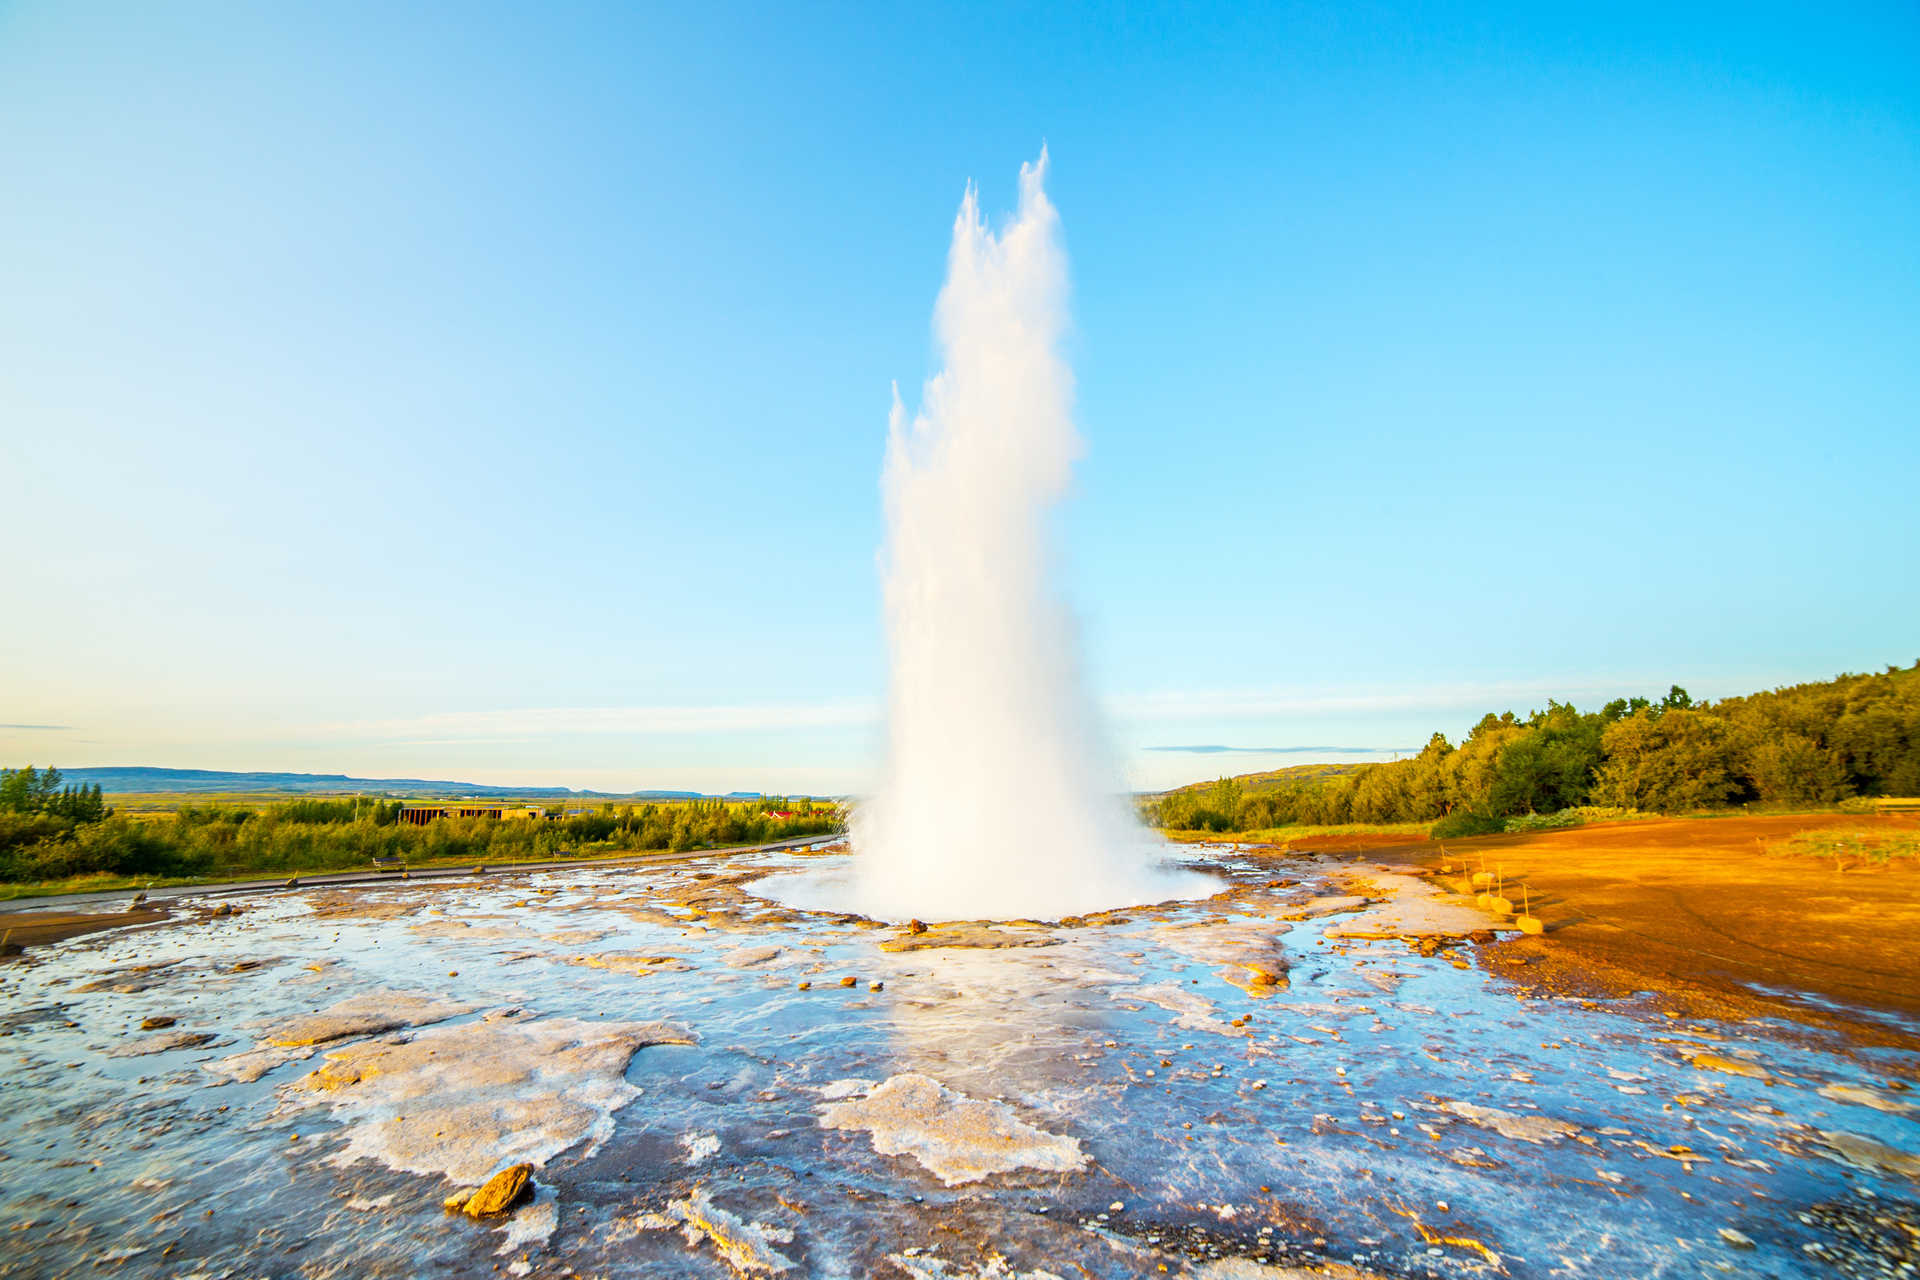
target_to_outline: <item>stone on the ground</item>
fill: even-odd
[[[795,1265],[792,1260],[772,1247],[776,1243],[789,1243],[793,1237],[791,1231],[743,1219],[719,1207],[703,1187],[685,1199],[673,1202],[668,1209],[671,1216],[683,1223],[682,1233],[690,1245],[707,1240],[737,1274],[747,1276],[788,1271]]]
[[[645,1045],[693,1043],[692,1033],[674,1024],[522,1018],[507,1018],[425,1029],[404,1042],[381,1040],[341,1047],[326,1054],[326,1063],[285,1089],[289,1102],[324,1104],[345,1127],[346,1144],[336,1162],[372,1159],[398,1171],[440,1175],[461,1185],[480,1182],[505,1160],[539,1165],[578,1145],[594,1146],[612,1131],[612,1115],[640,1093],[623,1078],[633,1054]]]
[[[108,1053],[111,1057],[124,1057],[144,1056],[182,1049],[201,1047],[211,1043],[217,1038],[213,1033],[182,1031],[164,1031],[155,1035],[142,1037],[115,1048]]]
[[[1020,1168],[1069,1173],[1083,1169],[1088,1161],[1074,1137],[1052,1134],[1021,1121],[1006,1104],[969,1098],[918,1072],[893,1076],[862,1098],[832,1104],[822,1109],[823,1128],[868,1131],[875,1150],[884,1155],[909,1155],[950,1187]]]
[[[1479,1126],[1489,1128],[1510,1139],[1542,1144],[1574,1136],[1580,1132],[1579,1126],[1567,1121],[1539,1115],[1523,1115],[1458,1100],[1447,1100],[1440,1103],[1441,1110]]]
[[[475,1218],[498,1215],[509,1211],[527,1191],[531,1183],[533,1166],[527,1162],[521,1162],[500,1170],[470,1194],[459,1207],[469,1216]]]
[[[1868,1137],[1839,1131],[1821,1130],[1820,1137],[1825,1148],[1842,1162],[1859,1169],[1883,1175],[1920,1180],[1920,1155],[1888,1146]]]
[[[262,1045],[286,1048],[310,1047],[352,1037],[359,1037],[442,1021],[471,1011],[474,1006],[440,997],[406,991],[376,990],[355,995],[325,1010],[310,1015],[292,1018],[269,1029],[261,1038]]]
[[[1058,944],[1059,939],[1041,931],[1017,930],[970,924],[955,924],[929,927],[925,926],[918,932],[908,930],[879,943],[881,951],[906,952],[938,948],[969,948],[992,949],[1049,946]]]
[[[1867,1106],[1879,1110],[1896,1114],[1910,1112],[1920,1109],[1914,1105],[1885,1092],[1863,1086],[1838,1083],[1824,1086],[1817,1091],[1821,1096],[1830,1100],[1850,1104]]]
[[[1368,939],[1407,937],[1458,937],[1489,928],[1489,916],[1468,897],[1448,893],[1425,878],[1366,867],[1350,878],[1351,887],[1382,899],[1357,914],[1345,918],[1325,929],[1326,937]]]
[[[636,976],[647,976],[654,973],[688,971],[693,967],[676,956],[670,955],[635,953],[605,953],[570,956],[565,958],[565,964],[594,968]]]
[[[1767,1081],[1771,1080],[1769,1073],[1757,1063],[1711,1053],[1697,1053],[1688,1058],[1688,1063],[1695,1069],[1742,1076]]]

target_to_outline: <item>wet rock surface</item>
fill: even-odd
[[[1020,1120],[1007,1104],[967,1098],[916,1072],[892,1077],[860,1099],[837,1103],[823,1109],[820,1122],[824,1128],[867,1131],[877,1152],[889,1155],[909,1155],[949,1187],[979,1181],[990,1175],[1026,1168],[1064,1172],[1080,1170],[1087,1162],[1075,1138],[1048,1133]]]
[[[1912,1277],[1920,1142],[1914,1055],[1780,1023],[1670,1017],[1639,1002],[1550,993],[1529,979],[1529,951],[1493,941],[1492,920],[1433,880],[1319,859],[1199,850],[1225,887],[1216,898],[1062,920],[898,925],[790,909],[754,896],[755,877],[801,860],[711,861],[241,896],[221,919],[187,905],[167,924],[36,947],[0,971],[0,1028],[11,1074],[0,1138],[0,1276],[513,1274],[630,1276],[1131,1277],[1710,1275]],[[475,1192],[501,1178],[509,1212],[469,1215]]]

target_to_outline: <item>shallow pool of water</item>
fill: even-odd
[[[1334,1262],[1392,1276],[1809,1274],[1815,1250],[1844,1248],[1847,1216],[1912,1197],[1918,1113],[1898,1085],[1914,1062],[1776,1025],[1679,1022],[1625,1006],[1537,995],[1484,969],[1464,941],[1425,955],[1401,940],[1328,937],[1368,893],[1330,863],[1207,851],[1229,891],[1204,901],[1120,913],[1080,925],[909,931],[783,908],[752,893],[751,876],[822,864],[785,855],[647,869],[602,868],[220,899],[151,929],[79,938],[2,970],[6,1113],[0,1124],[1,1275],[448,1275],[487,1272],[621,1276],[1283,1275],[1262,1268]],[[536,1198],[503,1222],[446,1213],[442,1198],[516,1158],[535,1161]]]

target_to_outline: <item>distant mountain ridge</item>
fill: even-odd
[[[281,772],[241,772],[137,766],[133,767],[89,767],[61,769],[63,780],[71,785],[99,786],[104,794],[157,793],[268,793],[289,795],[378,794],[405,797],[483,796],[490,797],[555,797],[644,800],[723,798],[728,799],[758,799],[759,792],[734,792],[720,798],[693,791],[656,790],[616,793],[548,786],[516,787],[441,780],[356,778],[348,775]]]

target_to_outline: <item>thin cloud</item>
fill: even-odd
[[[1177,690],[1124,695],[1108,701],[1109,712],[1123,719],[1142,720],[1200,717],[1231,719],[1293,714],[1529,709],[1543,705],[1547,699],[1602,700],[1619,695],[1621,688],[1654,687],[1654,682],[1620,681],[1602,685],[1569,681],[1534,681],[1503,683],[1466,683],[1386,688],[1317,690],[1271,686],[1230,689]]]
[[[62,732],[71,731],[73,727],[64,725],[20,724],[0,724],[0,730],[15,731],[43,731]]]
[[[874,704],[864,701],[728,705],[531,708],[436,713],[416,717],[338,722],[316,726],[316,732],[343,736],[439,743],[478,740],[526,740],[571,735],[684,735],[858,726],[872,723],[878,718]]]

